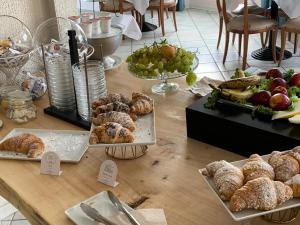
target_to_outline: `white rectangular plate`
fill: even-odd
[[[8,134],[2,139],[0,143],[8,138],[26,133],[29,133],[35,135],[40,138],[41,138],[45,145],[45,151],[55,151],[59,156],[61,161],[64,162],[74,163],[78,163],[87,149],[88,149],[89,133],[88,131],[64,130],[55,130],[33,129],[15,128]],[[0,159],[11,159],[22,160],[41,161],[41,155],[36,158],[29,158],[24,154],[6,151],[0,151]]]
[[[229,208],[229,202],[224,202],[226,201],[221,200],[217,193],[217,189],[216,188],[213,179],[210,177],[203,176],[201,172],[204,169],[200,169],[199,171],[201,175],[204,180],[215,194],[219,200],[231,216],[235,221],[241,221],[250,219],[264,215],[292,208],[299,207],[300,205],[300,198],[295,198],[288,201],[284,203],[276,208],[272,210],[267,211],[263,211],[251,209],[245,209],[240,212],[231,212]],[[230,162],[234,165],[240,168],[241,167],[246,163],[247,159],[245,160]],[[264,155],[263,157],[267,162],[270,155]]]
[[[108,195],[106,191],[104,191],[88,199],[83,201],[85,203],[96,209],[100,214],[106,218],[114,217],[114,216],[119,214],[120,213],[117,208],[113,205],[109,199]],[[81,210],[80,205],[81,202],[76,205],[66,210],[65,213],[76,225],[98,225],[100,224],[89,217]],[[134,210],[125,204],[121,203],[130,211]]]
[[[155,114],[153,109],[153,112],[149,114],[143,116],[139,116],[137,120],[135,122],[136,128],[133,134],[135,138],[133,143],[126,143],[106,144],[102,144],[88,145],[91,147],[109,147],[124,146],[145,145],[152,145],[156,143],[155,121]],[[93,125],[92,124],[90,133],[91,132],[95,126]]]

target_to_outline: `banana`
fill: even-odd
[[[250,86],[254,86],[255,85],[260,81],[260,77],[256,75],[255,75],[247,77],[239,78],[238,78],[226,81],[220,84],[219,87],[221,89],[244,89]]]

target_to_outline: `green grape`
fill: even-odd
[[[186,77],[186,81],[189,86],[194,84],[196,82],[197,78],[196,74],[192,72],[189,72]]]

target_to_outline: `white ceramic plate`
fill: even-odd
[[[136,128],[133,134],[135,138],[133,143],[128,143],[108,144],[102,144],[88,145],[91,147],[110,147],[125,146],[146,145],[152,145],[156,143],[155,121],[155,114],[153,109],[153,112],[149,114],[143,116],[139,116],[137,120],[135,122]],[[89,132],[92,132],[94,125],[91,126],[91,131]]]
[[[214,183],[212,178],[204,176],[201,172],[204,169],[200,169],[199,171],[201,175],[201,176],[211,189],[217,197],[224,207],[235,221],[241,221],[250,219],[264,215],[292,208],[299,207],[300,207],[300,198],[295,198],[288,201],[284,203],[276,208],[272,210],[266,211],[264,211],[249,209],[242,210],[241,212],[231,212],[229,208],[229,203],[222,200],[220,198],[217,193],[217,190]],[[246,162],[248,160],[242,160],[240,161],[230,162],[234,165],[238,167],[242,167]],[[262,157],[267,161],[270,155],[266,155]]]
[[[62,162],[78,163],[87,149],[88,149],[89,133],[88,131],[64,130],[55,130],[33,129],[15,128],[0,141],[2,142],[8,138],[22,134],[27,133],[33,134],[42,139],[45,145],[45,151],[55,151],[59,156]],[[0,151],[0,159],[11,159],[22,160],[41,161],[41,155],[36,158],[29,158],[24,154],[6,151]]]
[[[101,215],[108,219],[112,220],[111,217],[113,217],[120,214],[120,213],[117,209],[111,202],[109,199],[107,192],[106,191],[98,194],[88,199],[83,201],[85,203],[96,209]],[[66,210],[65,213],[76,225],[97,225],[101,224],[88,217],[81,209],[80,206],[81,202],[76,205]],[[133,209],[129,207],[129,206],[123,203],[124,206],[130,211],[134,210]],[[116,224],[118,224],[127,222],[127,220],[125,221],[112,221],[115,222],[120,222]],[[116,219],[120,219],[119,217]]]

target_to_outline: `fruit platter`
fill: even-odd
[[[207,102],[204,104],[205,108],[214,109],[217,104],[223,104],[235,106],[241,109],[245,109],[252,112],[252,116],[261,117],[272,120],[277,120],[282,119],[294,124],[300,124],[300,73],[295,73],[295,71],[291,69],[284,73],[277,69],[271,69],[268,71],[257,74],[251,74],[237,68],[234,75],[232,76],[230,80],[224,82],[217,86],[210,85],[213,90],[208,98]]]
[[[199,65],[199,61],[195,53],[192,52],[168,43],[166,40],[159,42],[155,42],[149,46],[147,45],[135,51],[127,58],[128,68],[131,73],[135,76],[142,79],[151,80],[162,80],[163,82],[152,87],[152,92],[157,93],[164,93],[175,92],[179,89],[179,85],[176,83],[169,83],[167,80],[181,77],[186,75],[186,81],[188,85],[192,85],[196,82],[197,78],[196,74],[192,71]]]

